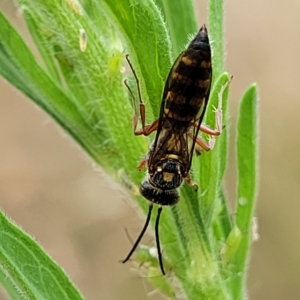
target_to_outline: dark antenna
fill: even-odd
[[[122,261],[122,263],[126,263],[130,258],[134,252],[143,236],[149,224],[153,207],[153,204],[150,204],[149,207],[149,209],[146,221],[144,226],[141,232],[133,246],[126,258]],[[159,214],[158,217],[159,219]]]
[[[163,265],[162,255],[160,246],[159,235],[159,223],[160,217],[162,210],[163,207],[161,206],[160,205],[157,212],[157,216],[155,226],[155,234],[157,247],[159,262],[160,268],[163,275],[165,275],[165,273]]]

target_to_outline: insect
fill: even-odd
[[[212,77],[211,52],[207,30],[204,24],[195,37],[175,61],[169,73],[164,90],[158,119],[149,125],[145,125],[145,106],[142,100],[138,78],[127,54],[126,58],[136,80],[139,99],[139,110],[142,128],[137,130],[138,118],[136,101],[132,91],[125,80],[126,85],[133,100],[135,112],[133,119],[133,128],[134,134],[147,136],[156,130],[156,135],[147,155],[143,158],[138,167],[140,171],[147,167],[148,171],[145,179],[141,184],[139,189],[142,196],[149,200],[149,209],[146,221],[141,232],[128,255],[122,262],[127,262],[137,247],[149,224],[154,203],[158,208],[155,226],[155,236],[161,273],[165,275],[159,239],[159,222],[163,207],[174,205],[179,201],[178,189],[184,180],[197,191],[197,186],[192,180],[190,174],[193,152],[199,153],[200,149],[211,150],[214,144],[214,139],[210,139],[208,143],[198,136],[199,130],[213,136],[218,136],[221,131],[221,115],[217,116],[217,126],[216,130],[211,129],[202,123],[209,97]]]

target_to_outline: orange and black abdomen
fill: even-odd
[[[189,126],[192,121],[196,120],[201,122],[201,116],[203,115],[208,99],[210,90],[212,73],[211,60],[211,51],[207,31],[205,26],[202,26],[195,38],[191,42],[186,50],[177,58],[169,74],[168,80],[165,87],[163,99],[164,101],[164,115],[168,118],[181,123],[181,126]]]

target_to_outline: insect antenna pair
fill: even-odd
[[[130,258],[135,251],[146,231],[150,221],[153,208],[153,204],[150,204],[145,224],[140,234],[136,240],[130,251],[126,257],[122,262],[122,263],[126,263]],[[159,206],[158,208],[156,220],[155,225],[155,236],[157,248],[159,263],[161,270],[162,274],[165,275],[165,271],[164,270],[162,257],[160,244],[159,235],[159,223],[160,217],[162,210],[162,206]]]

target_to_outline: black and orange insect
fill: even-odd
[[[139,171],[147,167],[148,171],[145,179],[139,188],[141,195],[150,201],[148,214],[145,225],[128,255],[122,262],[127,262],[135,250],[147,229],[151,216],[153,204],[159,205],[155,226],[155,235],[161,272],[165,274],[162,258],[159,239],[159,221],[163,206],[170,206],[176,204],[179,200],[178,189],[185,179],[187,183],[197,189],[197,185],[192,182],[190,174],[193,153],[203,149],[207,151],[213,147],[214,143],[212,138],[208,144],[198,136],[199,130],[213,136],[219,136],[221,129],[221,121],[217,121],[217,126],[216,130],[211,129],[202,123],[209,97],[212,77],[211,50],[206,26],[203,25],[195,37],[175,61],[169,73],[165,86],[162,99],[159,118],[150,125],[145,125],[145,106],[142,100],[138,78],[129,60],[128,55],[126,57],[137,83],[139,102],[139,109],[142,128],[137,130],[137,125],[139,120],[135,98],[126,81],[124,81],[133,99],[135,111],[133,122],[134,134],[147,136],[156,130],[156,136],[146,156],[139,164]]]

